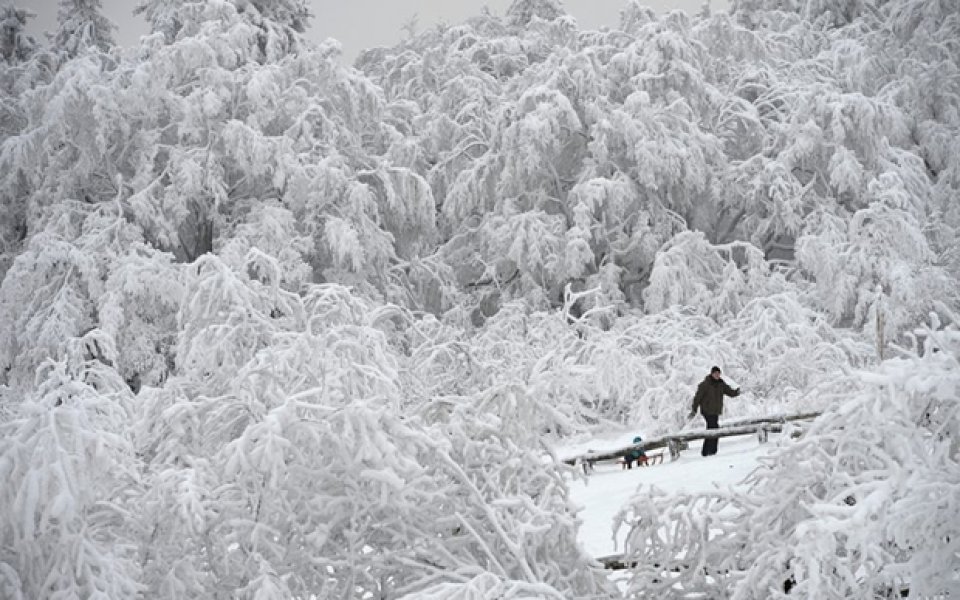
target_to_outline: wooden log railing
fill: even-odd
[[[800,420],[807,420],[815,418],[819,416],[822,412],[813,412],[799,413],[791,415],[777,415],[765,417],[735,419],[728,422],[726,426],[744,426],[756,424],[774,423],[778,423],[782,424],[786,422]]]
[[[632,450],[648,451],[666,447],[671,455],[671,459],[675,460],[689,441],[700,439],[759,434],[761,442],[765,442],[767,432],[780,432],[784,423],[793,421],[813,419],[821,414],[817,411],[791,415],[782,415],[759,418],[753,418],[736,421],[732,424],[716,429],[683,431],[665,435],[636,444],[632,444],[611,450],[598,452],[588,452],[584,454],[564,459],[564,463],[572,465],[582,464],[588,465],[605,460],[614,460],[624,456]]]

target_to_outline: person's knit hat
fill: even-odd
[[[711,374],[717,372],[715,373],[720,373],[721,371],[720,367],[716,366],[713,366],[711,369]]]

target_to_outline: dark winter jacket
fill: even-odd
[[[739,395],[739,389],[735,390],[731,389],[722,379],[714,379],[708,374],[705,379],[698,386],[697,391],[693,400],[692,412],[700,411],[704,415],[720,415],[723,411],[723,399],[724,395],[734,397]]]

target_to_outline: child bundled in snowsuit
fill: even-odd
[[[633,463],[635,462],[639,465],[641,458],[646,456],[645,452],[641,449],[633,449],[628,452],[624,458],[627,469],[632,469]],[[633,444],[638,444],[642,442],[641,436],[636,436],[633,440]]]

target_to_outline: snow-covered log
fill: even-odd
[[[633,450],[642,450],[647,451],[665,447],[669,448],[683,442],[687,442],[700,439],[716,438],[745,435],[751,435],[761,430],[777,432],[782,431],[782,424],[787,422],[812,419],[818,417],[820,412],[809,412],[796,414],[762,418],[755,418],[742,421],[733,426],[722,427],[714,430],[698,430],[674,433],[655,438],[636,444],[632,444],[611,450],[600,452],[588,452],[582,455],[563,459],[566,464],[574,465],[584,463],[591,463],[619,458]],[[676,450],[671,450],[671,454],[675,455]]]

